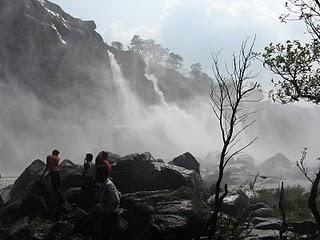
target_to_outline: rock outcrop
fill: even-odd
[[[201,215],[197,214],[193,206],[192,197],[192,190],[184,187],[174,191],[170,190],[146,191],[127,194],[124,195],[121,200],[121,206],[128,210],[129,226],[128,233],[135,239],[192,239],[206,221],[206,215]]]
[[[198,161],[196,159],[191,153],[187,152],[175,158],[171,161],[168,163],[177,166],[179,166],[187,169],[196,171],[196,172],[200,173],[200,165]]]
[[[114,182],[118,188],[123,193],[130,193],[140,191],[148,191],[166,189],[177,189],[183,186],[187,186],[193,188],[198,196],[205,199],[208,195],[208,191],[199,173],[195,171],[164,163],[154,159],[150,153],[144,153],[142,154],[131,154],[118,159],[113,165],[112,176]]]

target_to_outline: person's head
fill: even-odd
[[[59,156],[60,152],[56,149],[52,151],[52,155],[55,156]]]
[[[85,159],[86,161],[91,162],[92,162],[93,158],[93,155],[91,153],[87,153]]]
[[[102,159],[104,160],[108,159],[108,152],[104,151],[102,153]]]

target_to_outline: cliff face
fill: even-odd
[[[107,82],[111,82],[112,78],[109,57],[105,45],[101,36],[95,30],[97,25],[92,21],[83,21],[73,17],[64,12],[59,6],[45,0],[0,0],[0,82],[15,82],[31,91],[42,100],[44,100],[53,105],[61,107],[61,103],[66,101],[70,103],[77,101],[90,90],[94,91],[99,90],[100,85]],[[95,94],[104,94],[101,90]],[[107,84],[111,89],[113,85]]]

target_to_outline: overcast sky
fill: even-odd
[[[222,50],[223,55],[227,56],[239,48],[241,41],[256,34],[257,38],[256,45],[258,51],[271,42],[282,42],[288,39],[303,39],[303,29],[302,25],[291,23],[286,24],[279,21],[280,14],[285,12],[285,0],[119,0],[115,1],[105,0],[53,0],[67,12],[76,17],[86,20],[93,19],[98,27],[97,31],[101,34],[106,42],[119,41],[127,45],[134,34],[138,34],[144,38],[153,38],[164,46],[184,57],[186,67],[195,62],[199,62],[208,70],[211,64],[210,53]]]

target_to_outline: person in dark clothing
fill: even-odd
[[[93,156],[91,153],[87,153],[84,162],[84,170],[82,176],[82,185],[80,194],[79,199],[79,204],[81,208],[87,211],[89,211],[94,203],[95,201],[95,166],[93,162],[92,164]]]
[[[46,171],[49,171],[50,176],[51,180],[52,186],[57,196],[61,203],[64,203],[65,201],[61,193],[60,173],[59,165],[60,159],[59,155],[60,153],[56,148],[52,153],[51,155],[47,156],[46,163],[46,167],[44,171],[43,175],[45,175]]]

